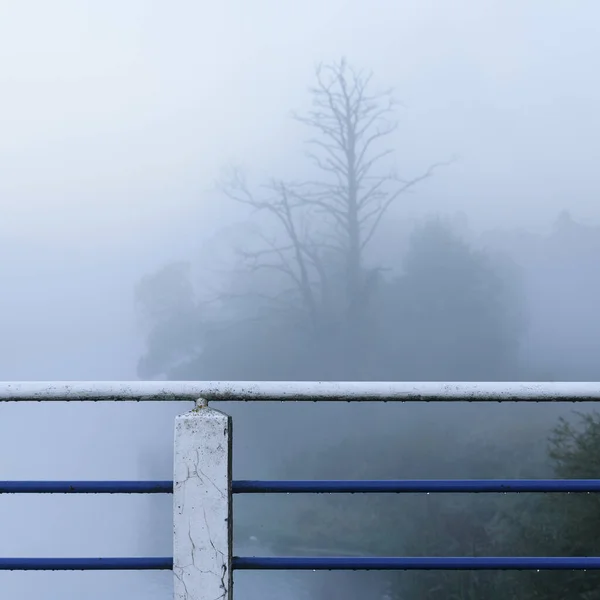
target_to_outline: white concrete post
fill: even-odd
[[[231,417],[207,406],[201,399],[194,410],[176,418],[174,445],[174,527],[173,550],[174,600],[232,600],[232,514],[231,487],[231,451],[232,429]]]

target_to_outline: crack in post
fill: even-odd
[[[179,538],[174,559],[181,561],[172,568],[178,589],[176,595],[177,600],[228,600],[232,584],[229,565],[231,536],[229,529],[230,525],[226,517],[227,530],[223,531],[220,523],[222,511],[230,512],[229,480],[224,481],[225,491],[216,484],[224,478],[221,469],[227,468],[226,478],[229,478],[229,466],[222,464],[229,461],[228,451],[218,435],[221,431],[227,436],[231,432],[227,424],[223,430],[214,430],[214,420],[210,418],[194,424],[184,422],[179,432],[183,437],[181,446],[176,446],[176,470],[181,477],[174,485],[177,496],[174,516],[177,520],[175,530]],[[215,524],[209,523],[208,515],[213,516],[213,506]],[[201,510],[203,522],[197,522]],[[211,592],[216,594],[218,589],[218,595],[213,599]],[[216,539],[211,528],[217,533]],[[192,439],[185,439],[190,434]]]
[[[227,571],[227,561],[224,553],[216,547],[212,539],[212,537],[208,523],[207,515],[205,510],[203,510],[205,524],[208,535],[209,542],[215,553],[215,558],[219,558],[223,561],[221,567],[222,571],[221,576],[221,584],[220,586],[223,592],[216,600],[222,599],[226,598],[228,590],[225,582],[225,578]]]
[[[200,455],[199,450],[196,449],[196,453],[195,474],[203,483],[205,478],[214,488],[218,492],[222,499],[226,499],[226,496],[222,489],[219,488],[216,484],[209,476],[204,473],[200,467]]]

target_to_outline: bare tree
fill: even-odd
[[[357,71],[342,60],[338,63],[317,67],[316,84],[311,90],[312,106],[307,115],[294,117],[314,132],[308,141],[308,156],[321,175],[313,180],[298,182],[271,181],[262,187],[259,194],[251,191],[239,170],[223,189],[228,196],[262,213],[267,213],[280,225],[280,235],[270,239],[264,238],[265,246],[256,252],[242,251],[247,267],[256,270],[278,271],[287,279],[314,327],[319,328],[335,312],[344,314],[346,323],[358,327],[374,272],[365,269],[364,254],[390,207],[399,197],[420,182],[431,176],[438,164],[431,165],[424,173],[410,179],[403,179],[392,169],[384,169],[385,162],[394,152],[383,144],[397,128],[397,122],[392,119],[395,103],[390,91],[378,93],[370,91],[372,74]]]

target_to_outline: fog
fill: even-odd
[[[0,264],[0,380],[128,380],[138,378],[138,363],[147,351],[148,330],[134,301],[137,282],[175,260],[190,260],[198,295],[210,297],[231,280],[231,248],[247,235],[248,211],[225,196],[217,184],[227,166],[240,165],[254,184],[272,177],[307,180],[313,174],[304,157],[306,133],[289,114],[308,110],[316,63],[346,58],[359,69],[373,70],[376,89],[394,88],[399,125],[388,141],[402,175],[412,178],[435,162],[451,161],[394,203],[370,249],[371,262],[406,255],[413,226],[426,216],[442,215],[473,247],[511,258],[521,271],[528,320],[519,344],[519,365],[539,379],[598,379],[599,328],[596,311],[600,282],[595,274],[600,243],[600,185],[595,169],[600,150],[600,87],[597,83],[600,6],[591,0],[572,4],[509,0],[466,1],[314,0],[291,4],[266,0],[211,3],[129,1],[9,0],[0,4],[0,247],[4,259]],[[173,418],[190,405],[11,405],[0,406],[1,479],[170,479]],[[445,424],[484,438],[493,428],[501,436],[528,421],[544,432],[564,408],[493,407],[476,411],[463,407],[415,406],[408,417],[403,406],[362,407],[222,406],[236,421],[235,477],[310,476],[316,463],[364,435],[381,440]],[[120,497],[0,497],[0,556],[170,555],[170,498]],[[0,573],[1,596],[13,599],[164,599],[171,595],[171,573],[4,573]],[[333,597],[343,588],[345,598],[380,597],[384,579],[333,575],[241,574],[236,577],[236,593],[247,599]],[[240,551],[268,553],[272,525],[256,501],[239,502]],[[322,465],[317,476],[356,476],[347,461],[333,458]],[[269,514],[295,522],[275,500]],[[435,464],[414,477],[435,477]],[[391,471],[373,465],[375,476],[389,477]],[[151,376],[172,377],[168,368]],[[214,370],[229,373],[223,361]]]

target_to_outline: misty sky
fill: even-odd
[[[369,0],[270,0],[202,2],[189,0],[3,0],[0,4],[0,244],[3,259],[0,265],[0,380],[132,379],[142,344],[134,317],[133,286],[141,275],[174,258],[190,258],[208,253],[220,228],[236,220],[235,209],[213,190],[222,166],[241,163],[253,178],[274,175],[297,177],[305,173],[301,129],[289,117],[291,110],[306,108],[315,63],[346,57],[356,66],[374,70],[377,86],[394,88],[403,105],[395,143],[400,170],[410,177],[436,161],[459,158],[398,205],[397,215],[465,211],[476,229],[504,226],[545,230],[560,209],[569,208],[575,217],[600,222],[597,160],[600,153],[600,86],[598,82],[600,4],[595,0]],[[71,435],[75,409],[60,408],[58,429],[47,427],[47,414],[10,406],[0,424],[2,451],[6,458],[24,435],[33,438],[31,447],[3,465],[3,477],[132,477],[141,473],[135,448],[157,438],[168,443],[175,406],[165,410],[168,426],[134,434],[103,411]],[[48,544],[59,535],[71,550],[87,511],[82,507],[68,535],[57,525],[42,537]],[[98,454],[109,424],[117,442]],[[19,552],[17,524],[6,553]],[[142,553],[132,532],[128,550]],[[132,514],[117,521],[106,518],[116,531]],[[134,409],[126,409],[127,424],[134,420]],[[53,460],[46,455],[48,446],[57,451]],[[12,589],[11,599],[18,597],[19,584]]]
[[[402,103],[397,141],[398,161],[407,176],[422,171],[429,163],[458,155],[459,162],[439,173],[399,208],[407,212],[465,210],[477,228],[503,223],[542,228],[567,204],[576,216],[597,219],[595,162],[600,145],[600,88],[596,81],[600,41],[597,31],[600,7],[594,0],[576,2],[501,0],[410,1],[309,0],[293,3],[272,0],[212,2],[128,0],[95,2],[10,0],[0,3],[0,203],[0,242],[3,252],[0,327],[14,342],[9,352],[2,352],[1,378],[132,378],[138,349],[132,322],[131,285],[138,275],[173,257],[190,256],[232,216],[232,207],[212,191],[221,167],[231,162],[243,164],[253,176],[302,174],[301,130],[289,118],[290,110],[304,108],[315,62],[346,56],[356,65],[373,70],[381,87],[393,86]]]
[[[569,3],[538,0],[406,1],[312,0],[290,3],[272,0],[213,2],[128,0],[95,2],[12,0],[0,4],[0,192],[3,296],[0,326],[14,341],[9,353],[2,352],[1,378],[132,378],[138,350],[132,320],[131,285],[138,275],[173,257],[190,256],[232,216],[232,207],[212,191],[221,167],[231,162],[243,164],[255,176],[302,173],[301,131],[289,118],[290,110],[304,108],[315,62],[346,56],[356,65],[373,70],[381,87],[393,86],[402,103],[397,143],[399,163],[407,176],[422,171],[429,163],[456,156],[460,159],[406,199],[405,213],[465,210],[476,227],[503,224],[543,227],[566,205],[578,216],[597,220],[595,163],[600,147],[600,88],[596,81],[600,41],[597,31],[600,6],[592,0]]]

